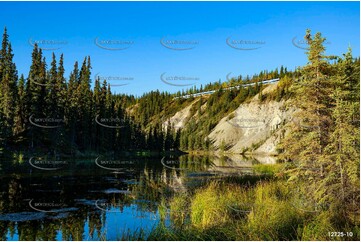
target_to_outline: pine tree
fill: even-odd
[[[66,81],[64,76],[65,72],[64,65],[64,58],[62,53],[59,60],[59,63],[57,69],[57,73],[55,85],[54,87],[56,95],[56,117],[63,121],[62,122],[61,126],[57,129],[56,130],[57,132],[56,137],[58,141],[58,146],[67,151],[65,152],[69,152],[67,140],[67,131],[66,124],[67,126],[67,121],[65,113],[67,98],[67,86]]]
[[[354,118],[359,116],[359,100],[354,91],[360,92],[356,88],[359,81],[359,70],[353,61],[351,49],[349,49],[344,59],[339,62],[337,75],[334,78],[334,89],[332,93],[333,102],[335,106],[332,113],[333,130],[330,136],[330,141],[326,148],[325,159],[330,161],[325,168],[327,172],[325,177],[321,182],[321,189],[319,192],[325,194],[326,199],[339,207],[343,214],[342,218],[353,216],[353,212],[359,208],[360,189],[359,184],[360,171],[359,173],[360,160],[359,137],[360,136],[358,122],[355,126]]]
[[[57,66],[55,54],[53,52],[52,57],[51,67],[46,79],[46,116],[49,117],[53,118],[57,118],[58,113],[57,96],[57,91],[56,87],[57,81]]]
[[[69,135],[69,143],[71,147],[71,153],[73,153],[74,149],[77,149],[77,123],[79,119],[78,106],[78,101],[79,103],[77,91],[79,86],[79,75],[78,62],[75,62],[73,70],[70,75],[67,92],[66,101],[65,115],[67,120],[67,124],[68,128],[67,128]]]
[[[91,149],[91,128],[92,122],[91,117],[92,95],[90,88],[90,84],[91,82],[90,78],[91,72],[90,59],[89,57],[84,59],[81,69],[79,73],[79,84],[76,91],[76,98],[78,106],[77,105],[79,116],[78,124],[77,126],[78,130],[77,143],[80,145],[81,149]]]
[[[26,116],[26,112],[25,107],[26,107],[25,103],[26,99],[25,92],[25,79],[23,75],[21,75],[21,76],[18,83],[18,101],[16,105],[16,115],[15,128],[15,132],[16,134],[20,133],[25,130]]]
[[[0,142],[6,146],[6,140],[11,137],[14,133],[15,129],[16,105],[18,100],[18,95],[17,86],[18,76],[15,63],[13,61],[13,56],[11,44],[9,41],[9,37],[7,33],[7,29],[5,27],[4,31],[2,43],[2,47],[0,53],[0,92]]]
[[[103,99],[102,101],[100,82],[98,77],[95,81],[94,89],[93,102],[93,111],[94,119],[96,119],[100,117],[104,117],[101,113],[102,108],[101,110]],[[98,152],[99,150],[102,138],[102,134],[104,134],[100,132],[101,128],[99,124],[95,123],[93,126],[92,134],[92,138],[94,146],[94,150],[95,148]]]
[[[57,115],[60,117],[64,117],[65,113],[65,109],[67,93],[67,88],[66,81],[64,76],[65,72],[64,65],[64,61],[63,54],[61,54],[57,70],[57,76],[55,85],[54,89],[56,90],[57,108]]]
[[[304,184],[299,188],[303,191],[298,194],[305,194],[311,202],[314,199],[320,202],[325,198],[323,194],[315,195],[319,189],[320,181],[325,177],[326,173],[325,167],[329,164],[329,160],[323,158],[329,137],[330,119],[332,107],[329,94],[332,89],[331,81],[332,69],[329,63],[330,57],[324,54],[325,48],[323,44],[325,40],[318,32],[313,38],[307,29],[305,38],[309,44],[308,59],[308,64],[301,70],[302,76],[295,84],[292,90],[295,96],[294,100],[291,104],[298,109],[294,115],[293,120],[288,126],[289,132],[283,141],[281,147],[285,152],[280,156],[286,160],[292,161],[294,165],[294,169],[289,170],[291,175],[290,180]]]
[[[47,89],[46,72],[46,64],[45,60],[42,55],[42,50],[38,48],[37,44],[35,44],[32,55],[32,64],[30,69],[26,86],[26,120],[29,121],[29,119],[38,118],[45,118],[46,116],[47,105],[46,104]],[[33,125],[29,122],[27,122],[27,129],[29,129],[28,137],[30,140],[30,147],[34,148],[41,143],[43,135],[43,131],[42,129]]]
[[[311,145],[307,145],[310,150],[304,150],[305,153],[310,155],[310,160],[316,160],[312,157],[312,153],[317,156],[322,153],[322,149],[327,140],[328,117],[330,116],[330,112],[329,105],[330,101],[328,93],[330,92],[329,65],[327,61],[327,57],[322,54],[325,50],[323,43],[325,39],[321,37],[321,33],[317,33],[314,39],[311,38],[309,29],[306,33],[308,44],[309,42],[310,48],[308,55],[309,62],[302,70],[302,74],[301,81],[295,83],[295,91],[296,96],[294,104],[299,110],[294,121],[298,133],[302,133],[303,138],[308,139],[312,139]],[[299,152],[303,149],[302,145],[294,144],[294,155],[300,154],[299,156],[303,156]],[[293,145],[289,151],[291,152]]]
[[[359,90],[359,62],[352,60],[351,50],[346,54],[344,59],[340,59],[335,65],[328,62],[335,57],[323,55],[325,50],[323,44],[325,40],[318,32],[313,38],[309,30],[306,33],[306,39],[310,47],[307,53],[309,62],[301,71],[302,76],[294,81],[294,87],[290,89],[295,97],[292,103],[298,110],[295,116],[294,122],[291,122],[286,136],[281,145],[283,152],[280,157],[293,162],[288,171],[290,175],[290,180],[298,185],[297,192],[292,195],[305,198],[307,202],[322,205],[323,210],[329,208],[337,220],[342,223],[351,219],[355,225],[360,221],[356,218],[351,218],[359,208],[359,124],[354,122],[355,118],[359,119]]]

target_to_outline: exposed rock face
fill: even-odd
[[[184,127],[186,125],[186,121],[190,118],[190,112],[192,105],[198,101],[196,100],[183,109],[179,111],[173,116],[169,119],[162,123],[163,127],[167,127],[168,123],[168,122],[177,130]]]
[[[255,153],[274,154],[276,153],[276,146],[279,141],[279,134],[276,132],[279,127],[288,120],[291,114],[291,111],[286,111],[282,109],[284,102],[277,102],[273,101],[266,103],[260,103],[257,101],[253,100],[249,103],[240,105],[235,111],[220,121],[209,135],[209,138],[214,141],[214,146],[220,147],[223,141],[229,149],[230,152],[239,153],[247,148],[251,150]]]
[[[279,128],[291,119],[294,110],[284,108],[285,101],[276,102],[278,101],[260,102],[258,96],[258,94],[249,101],[249,102],[241,104],[235,111],[222,119],[219,122],[208,136],[213,143],[214,147],[218,149],[222,146],[226,146],[228,152],[235,153],[240,153],[247,149],[251,153],[264,155],[276,155],[276,147],[280,140],[280,133]],[[197,102],[197,98],[192,104],[178,112],[172,117],[169,120],[176,129],[183,128],[186,124],[190,117],[190,110],[193,104]],[[263,94],[274,90],[277,86],[277,84],[270,84],[263,90]],[[191,118],[197,118],[195,115]]]

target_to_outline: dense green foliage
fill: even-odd
[[[134,150],[143,150],[147,149],[159,151],[174,149],[178,147],[176,137],[170,129],[166,130],[158,125],[146,132],[145,125],[153,115],[157,114],[164,106],[159,105],[171,99],[169,95],[162,95],[169,98],[153,104],[154,110],[142,105],[152,99],[152,94],[147,96],[145,102],[138,102],[144,110],[136,121],[127,112],[127,108],[137,102],[134,96],[112,94],[110,86],[105,80],[101,83],[100,79],[96,79],[92,90],[91,85],[91,57],[86,57],[81,65],[76,62],[68,80],[64,77],[64,58],[62,54],[58,62],[54,53],[49,70],[41,49],[35,44],[32,54],[32,61],[27,79],[22,74],[18,81],[16,66],[13,62],[12,50],[6,28],[2,40],[0,68],[0,150],[57,155],[79,155],[83,152],[91,151],[107,153]]]
[[[0,104],[0,144],[2,143],[4,145],[0,145],[0,151],[2,146],[7,144],[9,138],[13,137],[14,131],[13,129],[16,118],[15,118],[17,110],[16,109],[16,104],[19,100],[18,101],[17,84],[18,79],[15,62],[13,62],[13,56],[11,44],[9,42],[9,37],[5,28],[3,36],[2,45],[0,52]]]
[[[332,216],[333,212],[325,210],[295,196],[296,187],[289,183],[285,182],[284,177],[280,178],[275,177],[269,181],[259,180],[255,183],[244,184],[235,177],[222,182],[213,181],[207,185],[200,187],[193,192],[179,193],[158,205],[162,218],[160,222],[151,232],[149,236],[145,235],[142,231],[122,235],[122,240],[178,240],[182,241],[205,240],[219,240],[226,241],[230,240],[241,241],[266,240],[278,241],[287,240],[355,240],[359,240],[359,227],[355,225],[344,224],[334,221]],[[331,236],[331,232],[344,231],[345,237]],[[170,222],[169,226],[164,222],[167,217]],[[283,170],[278,169],[278,173]],[[169,213],[165,212],[169,208]]]
[[[0,119],[1,125],[0,134],[0,150],[16,151],[57,155],[79,155],[84,152],[94,152],[108,153],[133,150],[174,151],[179,149],[186,150],[209,150],[212,142],[206,137],[223,116],[233,111],[242,103],[260,92],[263,87],[256,82],[267,79],[278,78],[283,78],[290,75],[286,68],[282,67],[271,72],[263,71],[253,76],[232,78],[226,82],[215,82],[199,88],[194,87],[176,94],[171,94],[166,92],[152,91],[138,98],[131,95],[117,94],[112,94],[110,85],[104,80],[91,80],[91,57],[85,57],[81,65],[75,63],[68,80],[65,79],[64,58],[62,54],[58,61],[54,53],[49,68],[41,49],[35,44],[29,73],[26,79],[23,75],[18,78],[8,34],[5,28],[2,45],[0,67],[0,81],[1,85],[0,100]],[[169,121],[173,114],[192,104],[191,115],[184,130],[175,129]],[[218,90],[213,94],[198,98],[174,98],[181,95],[195,93],[210,90]],[[246,83],[257,83],[253,86],[226,89]],[[282,87],[276,98],[280,99],[285,94]],[[95,87],[91,88],[92,81]]]
[[[153,91],[138,98],[132,96],[112,94],[109,83],[96,80],[91,90],[91,58],[86,57],[80,67],[76,61],[68,82],[64,76],[63,55],[58,62],[54,54],[49,69],[41,50],[35,45],[32,55],[32,62],[28,77],[18,76],[8,35],[5,28],[0,55],[0,151],[11,150],[57,154],[74,154],[87,151],[110,152],[141,150],[173,151],[179,148],[183,150],[212,150],[212,141],[207,137],[220,120],[257,94],[260,102],[287,100],[285,108],[296,110],[291,122],[283,126],[281,141],[278,148],[280,160],[285,163],[276,167],[256,166],[254,170],[272,175],[273,180],[245,186],[235,183],[213,183],[189,194],[175,195],[169,203],[171,207],[171,220],[176,226],[168,229],[162,222],[150,235],[149,239],[192,240],[330,240],[328,232],[354,232],[354,237],[345,239],[359,239],[360,175],[359,106],[360,90],[360,59],[353,59],[351,49],[342,57],[325,56],[324,38],[319,32],[312,36],[310,30],[305,33],[309,48],[307,52],[308,63],[294,72],[289,72],[283,68],[270,72],[264,71],[252,77],[238,77],[224,83],[218,82],[199,88],[195,87],[173,95],[166,92]],[[169,120],[175,113],[190,105],[190,114],[183,129],[175,129]],[[280,77],[276,90],[263,94],[263,88],[257,81]],[[209,90],[217,90],[214,94],[188,99],[175,97]],[[245,82],[255,82],[255,86],[225,89]],[[222,143],[220,149],[224,151],[228,150],[227,143]]]
[[[266,182],[262,181],[254,185],[226,181],[222,183],[214,182],[187,194],[178,194],[169,200],[171,226],[161,223],[154,229],[148,239],[175,240],[347,240],[360,240],[360,155],[359,128],[360,58],[353,59],[351,49],[342,57],[325,56],[324,38],[317,32],[313,37],[308,29],[305,38],[309,45],[307,65],[288,75],[283,76],[276,90],[261,97],[261,101],[287,99],[286,108],[296,109],[292,121],[283,127],[283,138],[279,146],[280,159],[285,162],[274,166],[256,165],[255,171],[274,175],[273,179]],[[224,93],[218,92],[217,100],[225,106],[231,102]],[[210,108],[211,118],[217,115],[220,110],[209,105],[213,101],[211,96],[205,109]],[[202,124],[190,122],[189,126],[183,131],[190,129],[189,134],[196,132]],[[188,148],[201,149],[194,139]],[[334,232],[343,232],[344,236],[334,236]],[[181,146],[185,142],[181,139]]]
[[[134,109],[132,115],[137,123],[150,133],[158,132],[162,130],[161,124],[165,127],[169,127],[168,123],[169,119],[178,111],[186,107],[191,105],[190,113],[186,119],[186,124],[184,128],[176,134],[176,139],[179,143],[180,150],[210,150],[212,146],[212,141],[208,139],[208,135],[221,119],[239,107],[239,105],[253,97],[261,92],[264,87],[257,82],[264,80],[275,78],[281,78],[280,84],[276,91],[265,95],[260,95],[263,101],[276,100],[280,100],[287,97],[288,89],[293,72],[288,72],[286,68],[281,67],[280,74],[277,69],[269,73],[265,71],[253,76],[252,78],[248,77],[244,80],[240,77],[223,83],[217,82],[208,85],[204,88],[192,88],[176,95],[176,97],[180,95],[196,93],[211,90],[217,90],[214,94],[197,97],[183,98],[174,98],[174,96],[166,92],[161,93],[158,91],[147,93],[138,99]],[[239,85],[245,83],[255,83],[255,86],[233,88],[228,90],[227,88]],[[174,127],[170,127],[173,134],[175,133]],[[224,151],[228,148],[224,146]]]
[[[309,62],[306,66],[300,69],[300,77],[294,84],[292,88],[293,98],[290,104],[298,109],[294,116],[294,120],[285,127],[288,131],[280,146],[281,157],[289,162],[289,181],[300,187],[299,195],[312,202],[327,207],[335,223],[355,225],[359,223],[359,204],[360,194],[359,179],[360,173],[359,168],[360,164],[359,121],[359,91],[360,71],[359,66],[360,60],[352,58],[351,49],[341,58],[324,55],[325,49],[323,45],[325,40],[319,32],[312,36],[308,30],[305,36],[310,48],[307,53]]]

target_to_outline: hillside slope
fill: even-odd
[[[274,100],[261,102],[257,95],[246,102],[241,104],[238,108],[221,119],[208,135],[208,137],[211,141],[215,150],[225,149],[228,153],[234,153],[251,152],[255,154],[272,155],[276,155],[276,146],[280,140],[280,133],[279,128],[291,118],[293,110],[287,110],[283,108],[286,101],[282,100],[278,102]],[[195,99],[190,105],[184,108],[168,119],[172,125],[178,129],[185,128],[191,119],[197,120],[199,118],[197,113],[191,117],[189,111],[198,99]],[[267,86],[263,91],[263,95],[273,91],[277,88],[278,83]],[[202,98],[207,100],[207,97]]]

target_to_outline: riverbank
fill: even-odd
[[[72,154],[64,153],[59,153],[43,152],[39,150],[34,152],[24,151],[5,151],[3,150],[0,154],[0,158],[7,159],[16,159],[21,161],[25,159],[29,159],[32,157],[57,158],[55,159],[61,158],[68,159],[72,158],[74,159],[95,158],[101,156],[109,156],[134,158],[139,157],[152,157],[175,156],[180,156],[188,153],[179,150],[171,151],[161,151],[139,150],[128,151],[112,152],[107,152],[105,153],[93,151],[86,151],[82,152],[78,151]]]
[[[220,240],[225,241],[229,240],[238,241],[269,240],[277,241],[288,240],[311,240],[315,241],[322,240],[334,240],[331,231],[347,231],[347,238],[336,238],[343,240],[359,240],[360,236],[358,216],[354,216],[346,222],[340,219],[339,211],[335,210],[338,204],[317,203],[307,199],[299,188],[308,184],[296,184],[287,181],[287,177],[283,172],[283,168],[279,166],[274,168],[267,177],[263,176],[257,176],[247,180],[240,177],[229,178],[222,181],[214,181],[191,192],[177,194],[160,205],[159,211],[163,211],[161,221],[153,228],[148,237],[142,237],[140,231],[123,235],[122,240],[204,241],[202,240],[215,241]],[[170,226],[165,223],[166,219],[170,219]]]

